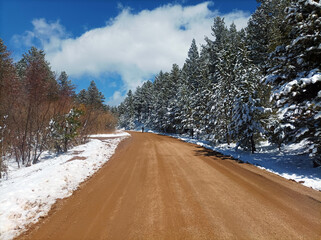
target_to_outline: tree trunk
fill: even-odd
[[[63,151],[66,152],[67,152],[68,148],[68,137],[66,136],[68,132],[68,130],[69,129],[65,128],[65,134],[64,132],[65,135],[63,143]]]
[[[251,148],[252,154],[256,151],[254,139],[253,135],[251,135]]]

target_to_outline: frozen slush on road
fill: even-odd
[[[5,240],[11,239],[17,236],[26,229],[27,224],[36,222],[47,214],[57,199],[61,199],[69,196],[78,188],[79,184],[95,173],[105,162],[107,162],[114,153],[118,145],[122,140],[130,135],[125,132],[118,132],[111,134],[91,135],[88,143],[70,149],[66,154],[58,155],[48,153],[44,154],[39,163],[26,168],[16,168],[16,164],[13,159],[9,164],[8,179],[1,179],[0,184],[0,239]]]

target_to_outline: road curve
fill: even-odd
[[[198,146],[168,137],[147,133],[131,133],[132,137],[125,140],[120,144],[115,154],[99,172],[86,182],[70,197],[56,203],[49,215],[24,234],[17,239],[70,239],[107,239],[247,239],[321,239],[321,193],[247,164],[238,163],[226,157]]]

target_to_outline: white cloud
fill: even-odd
[[[124,95],[123,97],[120,91],[115,91],[113,95],[113,96],[108,99],[107,104],[111,106],[116,106],[118,105],[123,101],[124,97]]]
[[[240,11],[241,10],[237,10],[230,13],[226,14],[223,16],[226,24],[227,24],[227,26],[234,22],[239,30],[246,27],[250,16],[248,12]]]
[[[35,44],[39,40],[40,45],[45,48],[49,52],[56,51],[60,46],[64,38],[69,37],[64,27],[60,24],[59,20],[52,22],[48,23],[43,17],[39,19],[34,19],[32,22],[33,27],[33,31],[27,31],[22,35],[14,35],[13,38],[14,42],[18,45],[23,44],[29,47]]]
[[[169,71],[174,62],[182,66],[186,58],[192,39],[195,38],[198,44],[204,43],[204,36],[211,36],[211,29],[214,17],[220,15],[228,25],[234,22],[238,29],[246,26],[250,14],[242,11],[237,11],[224,15],[209,9],[210,2],[205,2],[194,6],[168,5],[151,10],[145,10],[136,14],[127,8],[123,8],[117,17],[108,21],[104,27],[93,29],[76,38],[66,38],[65,30],[58,22],[48,23],[43,19],[33,20],[34,32],[27,32],[28,39],[39,38],[53,69],[59,71],[64,70],[71,76],[81,76],[85,74],[96,76],[110,72],[115,72],[121,76],[124,84],[123,90],[134,89],[144,81],[150,78],[161,70]],[[119,99],[120,93],[115,93],[112,99]]]

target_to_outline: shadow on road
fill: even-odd
[[[224,155],[218,152],[200,146],[196,146],[197,150],[195,150],[197,156],[202,156],[213,157],[214,160],[231,160],[235,161],[239,163],[245,163],[241,160],[239,160],[230,156]]]

